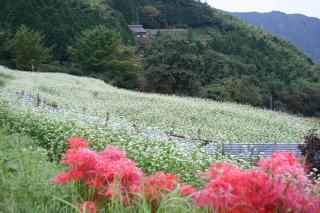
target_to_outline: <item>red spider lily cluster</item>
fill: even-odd
[[[137,168],[135,163],[127,158],[125,153],[113,147],[108,147],[103,151],[98,153],[90,150],[88,148],[89,143],[80,138],[73,138],[69,140],[69,150],[62,156],[66,159],[62,163],[70,168],[67,172],[59,174],[55,179],[55,183],[60,184],[65,184],[73,180],[76,181],[81,181],[89,189],[96,191],[96,197],[104,197],[110,200],[117,200],[121,199],[122,203],[128,204],[131,197],[135,194],[141,193],[141,184],[143,175],[141,171]]]
[[[173,175],[169,175],[162,172],[158,172],[154,174],[155,175],[145,177],[144,180],[143,186],[144,192],[144,194],[148,203],[152,205],[153,208],[157,208],[158,204],[158,203],[161,199],[162,198],[167,195],[173,191],[178,187],[181,182],[179,178],[177,176]],[[195,193],[197,190],[191,186],[186,184],[183,184],[180,188],[180,195],[186,197],[184,196],[189,196]]]
[[[162,196],[171,192],[175,189],[176,189],[180,181],[177,176],[172,175],[168,175],[162,172],[159,172],[149,177],[146,177],[144,181],[144,186],[146,197],[149,202],[156,200],[159,200]]]
[[[55,183],[60,184],[66,184],[71,181],[78,181],[82,183],[87,191],[95,191],[94,202],[87,201],[79,207],[80,211],[94,213],[98,212],[95,203],[97,204],[101,198],[118,202],[121,202],[126,205],[132,204],[132,199],[144,196],[153,209],[157,207],[162,198],[178,188],[181,197],[189,197],[194,205],[200,208],[205,207],[221,213],[270,212],[301,212],[312,213],[317,212],[320,208],[320,197],[315,194],[319,192],[319,187],[312,184],[306,175],[304,167],[300,164],[297,158],[291,153],[275,153],[270,159],[261,159],[257,167],[250,170],[244,170],[228,163],[217,163],[212,165],[209,172],[205,174],[208,178],[208,183],[203,189],[199,191],[191,186],[182,183],[178,177],[174,175],[169,175],[162,172],[158,172],[153,175],[149,176],[144,175],[134,162],[128,159],[125,152],[113,147],[107,147],[104,151],[100,152],[91,151],[88,147],[90,143],[80,138],[73,138],[68,141],[69,150],[63,155],[65,159],[62,163],[68,167],[68,171],[60,174],[55,178]]]
[[[195,198],[196,204],[200,207],[208,206],[219,212],[225,213],[266,212],[307,212],[311,213],[318,212],[320,207],[320,197],[314,195],[312,189],[313,187],[307,178],[303,167],[293,155],[292,153],[284,153],[278,152],[268,159],[261,159],[256,168],[246,171],[228,163],[219,163],[212,165],[209,173],[210,181],[203,190],[196,194]]]

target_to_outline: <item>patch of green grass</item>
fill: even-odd
[[[39,89],[44,92],[50,94],[54,94],[54,90],[51,88],[47,87],[43,85],[43,87],[42,85]]]
[[[8,74],[1,72],[0,73],[0,87],[3,87],[8,79],[12,79],[12,76]]]
[[[76,191],[73,191],[72,187],[59,187],[50,182],[56,174],[62,170],[59,166],[47,161],[47,154],[44,150],[34,147],[35,141],[28,137],[16,134],[12,135],[8,135],[5,130],[1,129],[0,132],[0,212],[9,213],[17,213],[21,212],[25,213],[44,212],[76,212],[76,210],[71,206],[55,198],[58,198],[67,202],[78,199],[78,195]]]
[[[315,128],[320,128],[320,117],[312,117],[310,118],[306,118],[308,121],[315,124]]]

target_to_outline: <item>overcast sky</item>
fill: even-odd
[[[268,12],[276,10],[291,14],[294,13],[300,13],[308,16],[320,18],[320,0],[206,0],[208,4],[212,5],[213,7],[227,11],[234,12],[249,12],[253,11],[262,12]]]

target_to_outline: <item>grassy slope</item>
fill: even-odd
[[[23,212],[28,213],[39,212],[57,212],[57,208],[61,212],[74,212],[73,208],[55,199],[54,196],[67,200],[76,200],[76,194],[72,194],[69,187],[61,188],[50,183],[54,176],[63,170],[59,166],[48,162],[46,152],[36,147],[36,142],[30,138],[18,134],[12,135],[8,135],[4,129],[0,129],[0,212],[11,213],[16,213]]]
[[[11,79],[11,76],[4,73],[5,72],[0,72],[0,87],[3,87],[8,80]]]
[[[147,94],[123,90],[118,89],[108,85],[101,81],[89,78],[75,77],[70,75],[55,73],[35,73],[6,70],[1,68],[1,72],[13,75],[15,79],[10,81],[5,88],[15,91],[24,91],[37,94],[52,102],[56,102],[60,106],[69,107],[81,112],[85,110],[102,118],[104,118],[109,111],[112,121],[131,124],[134,123],[141,127],[149,126],[158,128],[164,131],[169,131],[174,130],[175,133],[195,137],[200,127],[203,137],[217,141],[238,142],[273,142],[277,141],[298,142],[306,133],[310,129],[315,127],[314,123],[309,122],[304,119],[291,116],[285,116],[266,110],[230,103],[221,103],[200,99],[188,98],[151,94]]]

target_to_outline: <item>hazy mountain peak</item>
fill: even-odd
[[[301,14],[288,14],[278,11],[273,11],[267,13],[249,12],[241,13],[237,12],[232,14],[243,20],[262,29],[270,32],[274,35],[289,41],[295,45],[307,55],[316,63],[320,63],[320,19],[306,16]]]

